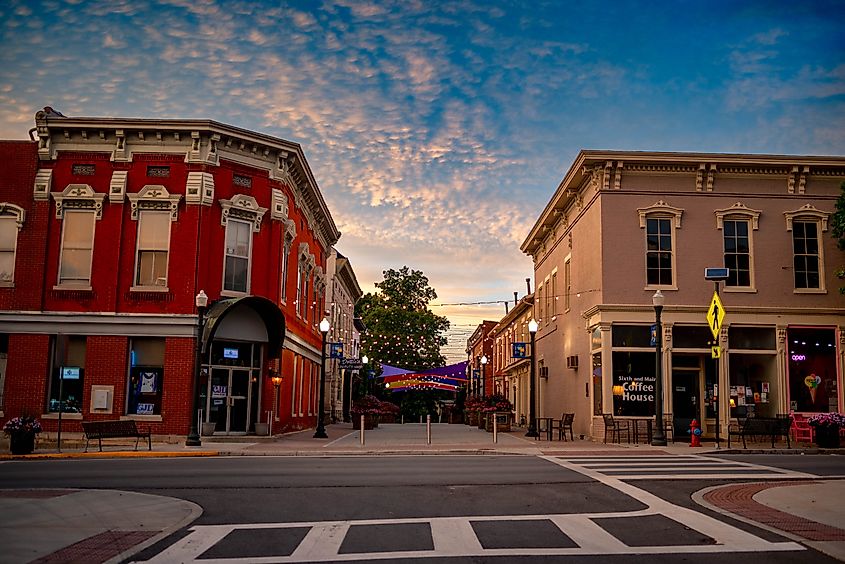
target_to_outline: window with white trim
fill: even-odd
[[[290,254],[293,240],[285,237],[283,249],[282,262],[281,284],[280,297],[281,301],[285,303],[287,296],[287,282],[289,271]]]
[[[648,286],[672,286],[674,282],[673,273],[673,242],[671,222],[671,218],[647,218],[646,223],[646,277]]]
[[[571,277],[571,257],[567,257],[564,263],[564,310],[568,312],[571,307],[571,286],[572,282]]]
[[[62,286],[75,286],[90,287],[92,266],[94,235],[96,216],[95,211],[79,210],[66,210],[64,213],[58,284]]]
[[[139,212],[137,245],[136,252],[136,269],[134,285],[140,287],[155,287],[166,288],[169,250],[171,215],[169,211],[156,211],[144,210]]]
[[[675,230],[680,229],[683,209],[673,207],[661,200],[651,206],[638,209],[640,227],[645,229],[646,241],[645,257],[646,281],[646,288],[659,288],[676,289],[675,275]]]
[[[819,242],[819,224],[815,221],[794,220],[792,224],[793,240],[793,256],[794,283],[796,289],[821,289],[821,254]]]
[[[14,275],[17,239],[19,228],[18,222],[16,217],[4,214],[0,216],[0,284],[11,284],[14,280]]]
[[[242,293],[249,293],[250,263],[252,236],[252,223],[238,220],[230,217],[226,225],[226,239],[223,290]]]
[[[729,272],[729,276],[725,283],[726,287],[733,287],[748,288],[752,287],[751,258],[751,242],[749,221],[742,219],[727,219],[723,219],[723,240],[724,264]]]

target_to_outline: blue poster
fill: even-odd
[[[527,344],[523,342],[516,342],[512,344],[512,358],[527,358]]]
[[[343,343],[330,343],[330,358],[337,359],[343,359]]]

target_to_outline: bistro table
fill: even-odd
[[[653,436],[653,429],[654,417],[632,417],[628,419],[632,422],[634,438],[634,443],[638,445],[640,435],[641,423],[645,425],[646,440],[646,444],[651,444]]]
[[[552,441],[552,420],[555,418],[549,417],[536,417],[536,425],[537,435],[534,440],[540,440],[542,434],[546,435],[547,440]]]

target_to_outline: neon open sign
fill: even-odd
[[[802,354],[792,354],[791,357],[792,361],[805,361],[806,359],[806,355]]]

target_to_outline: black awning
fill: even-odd
[[[228,314],[239,306],[249,307],[255,311],[262,319],[265,325],[268,336],[268,357],[273,358],[278,357],[286,334],[286,327],[284,315],[275,303],[266,298],[258,296],[245,296],[247,297],[221,299],[213,303],[206,312],[202,343],[202,352],[206,354],[208,344],[212,341],[216,332],[222,321]]]

